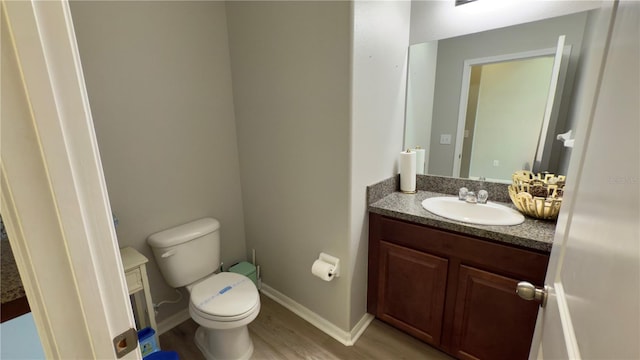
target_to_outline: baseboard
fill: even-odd
[[[157,323],[157,328],[158,326],[157,332],[158,336],[170,330],[174,327],[189,319],[190,319],[189,308],[180,311],[168,317]]]
[[[346,346],[352,346],[363,333],[374,318],[371,314],[366,313],[351,331],[345,331],[322,317],[266,284],[262,282],[261,293],[270,298],[313,325],[325,333]]]
[[[360,337],[375,318],[372,314],[366,313],[362,317],[350,332],[351,338],[351,345],[355,344]]]

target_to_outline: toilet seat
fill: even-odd
[[[247,277],[240,274],[228,272],[224,272],[209,277],[196,284],[191,288],[190,303],[190,312],[196,316],[210,321],[223,322],[229,322],[238,321],[246,318],[259,311],[260,306],[259,295],[254,283]]]

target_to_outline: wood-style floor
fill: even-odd
[[[447,355],[412,337],[401,332],[377,320],[373,321],[354,346],[346,347],[266,296],[261,296],[261,310],[259,316],[249,326],[250,335],[254,344],[254,351],[252,359],[365,359],[369,360],[378,359],[390,360],[401,359],[420,359],[449,360],[454,359]],[[175,350],[180,355],[180,359],[199,360],[204,358],[195,345],[194,336],[197,324],[190,319],[160,336],[161,349],[166,350]]]

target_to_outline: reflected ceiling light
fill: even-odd
[[[471,2],[475,1],[477,0],[455,0],[455,6],[463,5]]]

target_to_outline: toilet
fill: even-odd
[[[220,266],[220,222],[212,218],[205,218],[152,234],[147,239],[165,281],[172,287],[177,288],[185,286],[190,293],[189,312],[193,320],[200,325],[196,332],[195,343],[207,360],[232,359],[249,359],[253,352],[253,344],[249,335],[247,325],[257,317],[260,309],[260,300],[256,286],[249,278],[241,274],[226,272],[217,272]]]

